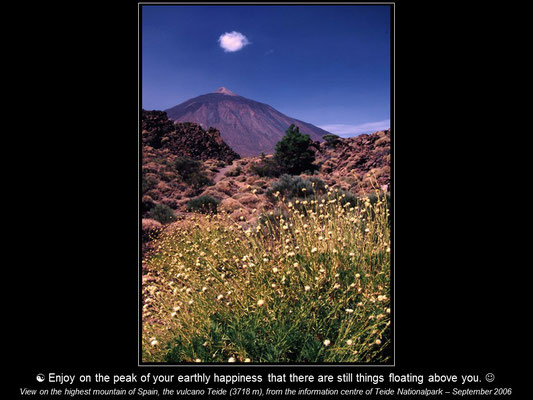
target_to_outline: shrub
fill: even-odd
[[[349,203],[351,207],[356,207],[360,202],[355,195],[351,192],[340,189],[338,192],[338,196],[340,197],[340,201],[341,205],[346,205],[344,204]]]
[[[310,148],[311,140],[309,135],[300,134],[298,127],[292,124],[286,132],[284,137],[275,145],[275,155],[274,157],[282,172],[295,175],[299,174],[306,171],[313,171],[317,168],[313,163],[315,160],[315,152]]]
[[[208,195],[204,195],[196,198],[191,199],[187,204],[187,211],[206,213],[216,213],[218,205],[221,201]]]
[[[202,164],[199,160],[195,160],[187,157],[177,157],[174,163],[176,170],[183,176],[185,176],[193,173],[197,173],[201,171]]]
[[[321,137],[325,140],[326,144],[327,147],[332,148],[336,147],[340,142],[340,137],[336,135],[332,134],[328,134]]]
[[[200,188],[213,183],[207,176],[203,170],[203,166],[201,162],[187,157],[177,157],[174,164],[175,168],[182,178],[184,182],[196,188]]]
[[[146,195],[145,194],[142,198],[141,203],[141,211],[143,215],[149,212],[155,205],[154,201],[150,196]]]
[[[239,166],[237,166],[237,167],[231,170],[228,170],[225,174],[225,176],[229,177],[233,177],[238,176],[242,173],[242,168]]]
[[[325,193],[326,189],[325,187],[325,183],[320,179],[316,177],[311,177],[307,180],[309,180],[314,188],[314,191],[317,193]]]
[[[150,210],[149,214],[151,218],[156,220],[163,224],[170,222],[175,219],[175,215],[173,210],[168,206],[164,204],[157,204]]]
[[[286,199],[289,199],[297,197],[307,197],[315,195],[317,193],[323,192],[325,184],[318,178],[304,179],[299,176],[292,176],[287,174],[283,174],[278,181],[273,183],[271,187],[266,193],[267,197],[272,201],[274,201],[276,197],[276,193],[279,192],[279,196]]]
[[[142,194],[144,194],[148,191],[152,189],[156,186],[158,182],[156,178],[149,176],[148,177],[143,174],[141,180]]]
[[[279,177],[281,173],[281,168],[274,159],[270,159],[262,158],[261,162],[252,164],[250,167],[250,171],[255,174],[261,177]]]

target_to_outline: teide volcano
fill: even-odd
[[[215,92],[195,97],[169,109],[165,110],[169,118],[177,122],[196,122],[206,129],[213,127],[219,130],[223,139],[231,148],[242,156],[256,156],[263,152],[268,154],[273,152],[275,145],[284,135],[289,126],[293,124],[299,127],[301,133],[309,134],[312,140],[321,140],[321,136],[330,133],[311,124],[287,116],[268,105],[237,95],[225,87],[221,87]]]

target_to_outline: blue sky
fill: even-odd
[[[344,137],[388,128],[390,116],[390,5],[301,6],[205,5],[189,6],[177,5],[149,6],[143,5],[142,11],[142,105],[144,109],[166,109],[199,95],[212,92],[223,86],[242,96],[268,104],[284,114],[313,124]]]

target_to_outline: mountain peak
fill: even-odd
[[[189,122],[199,124],[205,128],[214,127],[219,131],[223,141],[242,157],[257,156],[262,152],[266,154],[274,153],[276,143],[282,139],[291,124],[298,126],[303,134],[308,134],[312,140],[322,141],[321,137],[329,132],[310,124],[285,115],[268,105],[237,95],[225,87],[220,87],[216,92],[198,96],[166,110],[168,118],[176,122]]]
[[[221,87],[214,92],[214,93],[218,93],[233,96],[239,96],[227,88],[225,87]]]

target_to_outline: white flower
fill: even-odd
[[[326,345],[326,347],[330,345],[331,341],[330,343],[330,340],[326,339],[326,341],[325,339],[323,343],[325,347]]]

